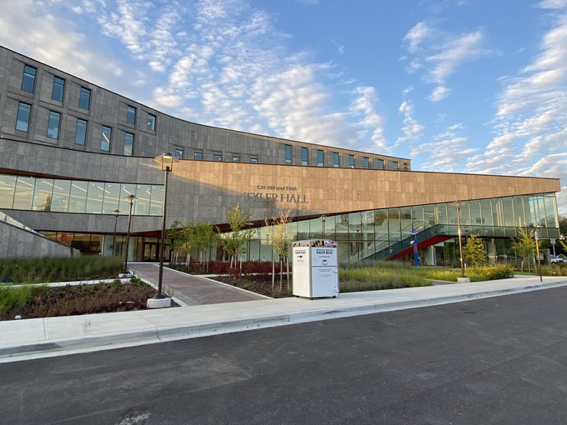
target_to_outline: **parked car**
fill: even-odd
[[[556,256],[551,255],[550,258],[551,265],[552,264],[567,264],[567,259],[562,255],[554,255]]]

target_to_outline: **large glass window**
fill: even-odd
[[[240,156],[238,155],[233,155],[232,157],[232,161],[235,162],[240,162]]]
[[[71,181],[67,180],[54,180],[53,187],[53,192],[51,206],[51,211],[56,212],[67,212],[69,207],[69,199],[71,187]]]
[[[513,225],[519,227],[523,227],[526,225],[525,222],[525,217],[523,207],[523,198],[521,197],[514,197],[513,200],[514,216]]]
[[[35,81],[37,69],[26,64],[24,67],[22,83],[21,88],[22,90],[30,93],[34,92]]]
[[[339,168],[340,166],[340,158],[339,153],[335,152],[333,152],[333,167],[335,168]]]
[[[133,154],[134,135],[130,133],[125,133],[124,140],[124,155],[127,156],[132,156]]]
[[[153,185],[151,191],[150,211],[150,215],[156,215],[161,216],[163,213],[163,206],[164,190],[163,186]]]
[[[301,165],[303,166],[307,166],[308,164],[308,149],[304,147],[302,147],[301,150]]]
[[[412,234],[412,208],[400,208],[400,222],[402,238],[403,239],[410,237]]]
[[[220,154],[213,154],[213,161],[222,161],[222,155]]]
[[[18,176],[17,178],[14,199],[13,208],[15,209],[30,210],[32,206],[35,179],[32,177],[28,177]]]
[[[559,222],[557,212],[556,199],[554,195],[545,195],[544,198],[547,220],[547,226],[552,227],[559,228]]]
[[[392,163],[392,170],[398,170],[399,168],[399,166],[398,162],[394,161]]]
[[[362,239],[367,240],[374,240],[374,211],[366,211],[361,213],[361,217],[362,229],[361,228]]]
[[[147,128],[152,131],[155,131],[156,125],[156,116],[151,114],[148,114],[148,117]]]
[[[502,201],[503,212],[504,226],[512,227],[515,223],[514,222],[514,212],[512,198],[503,198]]]
[[[86,209],[86,205],[88,189],[88,183],[81,181],[73,181],[71,184],[71,189],[69,203],[69,212],[80,213],[84,213]]]
[[[46,134],[48,138],[57,139],[58,137],[59,128],[60,120],[60,113],[52,111],[50,111],[49,114],[48,125],[47,130],[47,134]]]
[[[134,210],[134,214],[139,215],[149,215],[150,202],[151,194],[151,185],[137,185],[136,194],[138,199],[135,203]]]
[[[13,205],[14,194],[16,182],[16,177],[9,175],[0,175],[0,208],[6,208],[11,209]]]
[[[317,166],[321,167],[324,166],[324,151],[322,150],[318,150],[317,153]]]
[[[77,119],[76,128],[75,140],[75,144],[81,145],[84,146],[86,142],[87,126],[87,121],[81,119]]]
[[[369,158],[367,157],[363,157],[363,168],[368,169],[369,167]]]
[[[89,110],[90,106],[90,104],[91,90],[87,88],[81,86],[79,102],[79,107],[86,110]]]
[[[290,145],[285,145],[285,164],[292,164],[292,146]]]
[[[354,155],[349,155],[348,158],[348,163],[350,168],[354,168],[355,166],[355,159]]]
[[[112,133],[112,129],[109,127],[104,126],[102,127],[101,140],[101,144],[100,149],[107,152],[110,151],[111,139]]]
[[[33,205],[31,209],[39,211],[51,211],[52,198],[53,184],[53,179],[36,179],[34,194],[33,199]]]
[[[201,152],[195,152],[194,155],[194,159],[197,160],[202,160],[203,158],[203,153]]]
[[[388,210],[388,219],[389,233],[390,243],[392,244],[396,242],[400,241],[401,236],[400,223],[400,213],[399,209],[395,208]]]
[[[419,206],[417,207],[413,207],[412,210],[412,230],[415,229],[417,233],[418,232],[419,232],[425,228],[424,215],[424,207]]]
[[[16,125],[16,130],[26,132],[28,131],[31,109],[31,105],[19,101],[17,116]]]
[[[485,226],[493,226],[493,222],[492,205],[491,201],[488,199],[484,199],[486,200],[481,200],[481,206],[482,224]]]
[[[126,121],[131,124],[135,124],[136,114],[136,108],[132,107],[133,106],[128,106],[127,109]]]
[[[102,210],[103,214],[113,214],[114,210],[119,209],[119,200],[121,185],[118,183],[104,183],[104,195],[103,208]]]
[[[102,213],[102,209],[104,196],[104,183],[98,182],[90,182],[88,185],[88,194],[86,208],[86,213],[94,214],[98,214]]]
[[[64,94],[65,80],[55,76],[53,78],[53,82],[52,93],[51,98],[56,101],[62,102]]]
[[[474,226],[480,226],[484,223],[483,222],[481,214],[481,210],[480,201],[472,201],[468,202],[470,210],[470,216],[471,224]]]
[[[384,168],[384,160],[382,159],[378,159],[377,162],[377,169],[383,170]]]
[[[136,195],[136,184],[122,184],[120,194],[119,209],[121,212],[121,214],[129,215],[130,205],[130,201],[126,198],[131,195]],[[134,214],[134,207],[132,210],[132,214]],[[135,203],[138,201],[134,201],[134,205]]]

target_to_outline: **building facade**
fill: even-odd
[[[561,188],[558,179],[439,173],[412,171],[410,159],[361,152],[258,135],[196,124],[175,118],[7,49],[0,47],[0,210],[12,218],[53,239],[87,253],[109,255],[122,253],[129,206],[124,198],[131,193],[138,197],[133,206],[131,260],[156,260],[164,197],[162,171],[153,158],[164,152],[171,152],[181,160],[174,168],[168,191],[168,224],[206,221],[224,228],[226,212],[237,204],[251,213],[250,226],[255,228],[256,236],[249,246],[247,258],[267,260],[273,258],[266,237],[270,230],[264,226],[266,219],[279,216],[279,210],[289,210],[294,221],[289,228],[289,239],[324,237],[339,240],[340,260],[346,262],[368,259],[393,259],[405,256],[413,228],[417,233],[424,264],[452,263],[456,230],[456,213],[450,203],[456,199],[464,201],[462,224],[466,232],[480,235],[486,240],[489,256],[496,261],[510,255],[509,243],[520,228],[541,226],[543,237],[558,237],[558,222],[555,195]],[[219,249],[212,254],[223,257]]]

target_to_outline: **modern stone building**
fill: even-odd
[[[481,235],[485,240],[491,261],[502,260],[514,255],[510,248],[510,238],[516,236],[519,228],[541,226],[541,237],[558,237],[558,219],[555,195],[560,189],[559,179],[553,179],[422,172],[412,171],[410,160],[276,138],[207,126],[180,120],[7,49],[0,47],[0,210],[17,221],[53,239],[86,253],[109,255],[123,253],[129,205],[125,197],[134,193],[138,199],[134,204],[129,258],[139,260],[156,260],[163,204],[163,173],[153,158],[164,152],[171,152],[181,160],[174,168],[168,192],[168,222],[207,221],[222,227],[226,220],[226,212],[237,204],[251,213],[251,226],[256,228],[256,238],[251,242],[247,256],[251,259],[271,260],[272,254],[266,238],[270,230],[263,226],[265,219],[278,216],[280,209],[289,210],[294,220],[289,229],[290,239],[326,238],[339,240],[339,255],[342,262],[403,257],[411,248],[412,230],[416,229],[423,264],[444,264],[455,262],[456,211],[452,204],[456,199],[464,201],[461,221],[464,233]],[[114,244],[114,228],[119,236]],[[215,254],[222,257],[220,247]]]

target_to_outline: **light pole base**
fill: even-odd
[[[150,309],[163,308],[167,308],[171,307],[171,298],[151,298],[147,300],[147,308]]]
[[[458,283],[470,283],[470,278],[466,277],[458,277]]]

